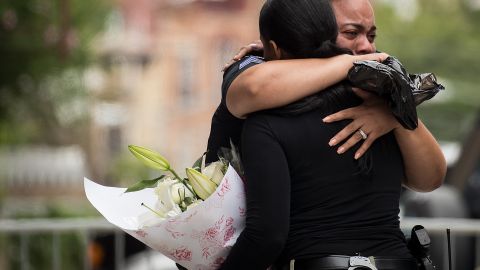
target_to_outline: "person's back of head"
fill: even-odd
[[[273,41],[284,53],[284,58],[317,58],[328,57],[348,52],[349,51],[338,48],[335,43],[338,32],[337,24],[334,12],[329,0],[267,0],[263,6],[260,15],[259,22],[260,34],[264,42],[268,42]]]
[[[260,11],[259,24],[260,35],[265,48],[275,46],[281,51],[279,59],[289,58],[291,59],[306,58],[324,58],[351,52],[345,49],[337,47],[335,43],[338,33],[338,29],[334,11],[331,5],[331,0],[267,0]],[[322,109],[325,112],[332,113],[341,109],[358,105],[361,101],[356,97],[347,85],[332,87],[326,91],[322,91],[288,107],[290,113],[296,114],[318,108]]]
[[[337,22],[330,0],[267,0],[260,13],[259,24],[261,39],[268,51],[277,49],[282,52],[275,55],[275,59],[322,58],[330,57],[352,52],[346,49],[340,48],[334,44],[338,34]],[[351,90],[351,86],[347,83],[338,84],[318,93],[283,107],[271,110],[274,114],[291,115],[296,115],[315,110],[330,114],[346,108],[359,105],[362,101]],[[371,156],[368,151],[359,161],[359,174],[370,177],[371,167]]]

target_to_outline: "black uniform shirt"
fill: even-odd
[[[336,254],[346,255],[410,257],[404,236],[399,227],[399,199],[402,181],[405,177],[402,156],[394,135],[390,133],[377,139],[369,149],[372,159],[372,176],[360,175],[358,164],[353,157],[354,149],[340,155],[336,153],[336,149],[328,145],[328,141],[348,123],[340,122],[326,124],[321,120],[328,114],[320,109],[295,116],[278,115],[267,112],[261,112],[250,115],[244,124],[242,139],[242,160],[244,165],[246,180],[247,210],[246,227],[237,240],[221,269],[256,269],[263,270],[275,262],[282,264],[291,259],[306,259]]]

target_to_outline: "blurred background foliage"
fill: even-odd
[[[480,94],[478,90],[480,66],[480,56],[477,52],[480,47],[480,30],[477,26],[480,22],[480,10],[471,8],[468,1],[437,1],[425,0],[416,2],[418,6],[406,11],[406,14],[396,14],[391,5],[376,4],[376,21],[379,28],[377,44],[377,48],[398,57],[410,73],[434,72],[442,84],[446,87],[446,91],[440,94],[434,99],[425,103],[418,108],[419,115],[433,133],[439,140],[450,141],[462,141],[470,130],[480,108]],[[406,4],[413,1],[398,1],[397,5]]]
[[[107,0],[1,0],[0,8],[0,147],[7,147],[38,144],[56,146],[76,144],[87,148],[89,120],[88,103],[93,99],[85,84],[84,70],[100,62],[92,41],[104,31],[108,15],[114,14],[118,2]],[[434,72],[447,89],[432,100],[419,107],[419,115],[438,140],[463,142],[480,110],[480,93],[479,89],[480,56],[477,52],[480,47],[480,9],[471,8],[469,4],[472,0],[424,0],[418,1],[376,0],[375,7],[378,30],[377,48],[399,58],[410,73]],[[107,179],[146,179],[150,176],[148,171],[130,156],[119,154],[109,165]],[[30,237],[32,255],[38,269],[47,269],[51,263],[48,258],[51,236],[42,235]],[[62,257],[70,257],[62,261],[70,265],[62,265],[61,269],[77,269],[81,259],[79,250],[80,240],[77,235],[65,235],[60,238],[63,246],[70,247],[62,250]],[[77,209],[73,215],[72,210],[65,205],[52,204],[39,214],[43,217],[70,217],[74,215],[91,215],[94,210],[90,208],[83,213]],[[10,255],[14,269],[19,268],[18,259],[19,237],[0,235],[0,251],[8,243]],[[31,218],[40,216],[27,212],[21,212],[11,218]],[[0,178],[0,211],[2,208],[2,197],[6,197]],[[413,5],[399,13],[395,6],[408,4]],[[232,48],[237,48],[251,41],[245,39],[243,44],[236,44]],[[252,35],[251,40],[258,38]]]
[[[7,145],[42,143],[57,145],[81,142],[86,132],[88,119],[85,104],[89,99],[83,81],[83,69],[96,61],[92,51],[91,41],[103,28],[106,16],[114,3],[107,1],[81,0],[63,0],[55,1],[33,0],[25,1],[5,0],[0,3],[1,24],[0,31],[0,55],[2,62],[0,69],[0,144]],[[466,1],[417,1],[416,11],[398,15],[390,1],[377,1],[376,8],[378,31],[378,48],[398,57],[411,73],[434,72],[447,87],[447,91],[440,96],[437,102],[428,102],[419,109],[420,115],[437,137],[442,140],[461,140],[474,118],[474,112],[480,103],[480,94],[476,91],[480,66],[480,56],[476,51],[480,46],[480,31],[477,26],[480,22],[480,11],[469,8]]]
[[[0,146],[40,144],[52,145],[87,144],[89,122],[88,103],[92,98],[84,82],[84,70],[100,61],[95,55],[92,40],[103,31],[108,15],[113,13],[115,2],[88,0],[60,0],[56,1],[34,0],[23,1],[5,0],[0,3],[0,58],[3,62],[0,66]],[[461,142],[469,131],[479,109],[480,95],[478,90],[480,66],[480,55],[476,52],[480,45],[480,10],[470,7],[469,1],[435,1],[431,0],[413,1],[399,1],[377,0],[375,4],[378,33],[377,48],[399,58],[410,73],[434,72],[447,89],[432,100],[419,107],[419,115],[439,140]],[[119,156],[110,166],[110,178],[143,177],[148,173],[137,166],[130,158]],[[406,8],[402,14],[394,6],[412,4],[411,9]]]
[[[115,1],[75,0],[31,0],[25,1],[5,0],[0,2],[0,58],[3,62],[0,66],[0,146],[39,145],[61,146],[75,144],[88,148],[90,114],[88,104],[94,98],[85,85],[84,72],[88,67],[101,65],[101,60],[94,47],[94,40],[104,32],[109,16],[118,12]],[[477,26],[480,22],[480,9],[471,8],[470,1],[459,0],[445,1],[422,0],[412,1],[376,0],[375,8],[378,31],[377,48],[399,58],[410,73],[434,72],[447,89],[435,98],[419,107],[419,115],[438,140],[462,142],[472,126],[480,107],[480,94],[478,90],[480,66],[480,56],[476,51],[480,46],[480,30]],[[128,155],[119,154],[109,164],[107,179],[143,179],[150,173]],[[236,49],[243,44],[237,44]]]
[[[55,146],[73,144],[84,144],[87,132],[88,116],[85,105],[88,100],[88,95],[83,80],[83,71],[96,60],[92,52],[91,42],[102,30],[106,16],[110,10],[112,4],[107,1],[85,0],[62,0],[56,1],[34,0],[1,0],[0,8],[0,147],[9,147],[38,144]],[[78,234],[66,233],[58,235],[58,241],[62,247],[60,256],[62,257],[60,269],[78,269],[83,263],[83,241]],[[30,269],[49,269],[52,264],[52,235],[34,234],[29,236]],[[20,269],[20,247],[21,235],[0,235],[0,248],[11,269]],[[63,218],[72,216],[72,207],[51,203],[45,206],[46,210],[37,212],[33,206],[29,212],[21,212],[8,218]],[[77,209],[74,215],[92,215],[92,209]],[[2,207],[2,198],[9,194],[4,194],[3,183],[0,178],[0,211]]]
[[[0,143],[9,145],[39,143],[54,145],[77,142],[85,131],[82,122],[86,121],[85,104],[87,97],[82,77],[83,69],[94,61],[90,42],[102,29],[106,15],[110,7],[110,3],[106,1],[82,0],[63,0],[55,1],[33,0],[23,1],[5,0],[0,2],[1,25],[0,30],[0,58],[3,62],[0,66]]]

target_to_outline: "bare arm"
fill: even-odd
[[[403,184],[410,189],[421,192],[427,192],[432,191],[440,186],[443,182],[446,172],[447,167],[445,158],[436,140],[420,120],[418,128],[412,131],[401,127],[395,129],[394,133],[400,148],[404,160],[406,177]]]
[[[382,53],[374,53],[374,54],[351,56],[353,55],[340,55],[335,57],[323,59],[299,59],[270,61],[250,68],[241,74],[233,81],[228,90],[226,98],[226,103],[230,112],[237,117],[244,118],[249,113],[261,110],[282,106],[315,93],[328,87],[345,79],[348,71],[353,66],[353,62],[360,60],[377,60],[382,61],[389,55]]]

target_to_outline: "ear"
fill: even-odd
[[[272,50],[271,51],[273,52],[275,59],[282,59],[282,51],[272,39],[271,41],[270,39],[269,44]]]

